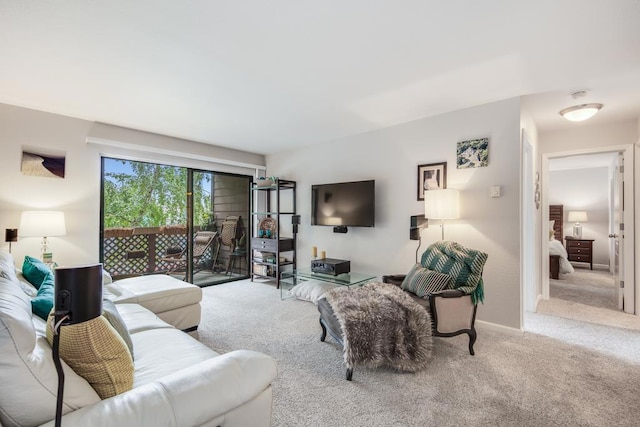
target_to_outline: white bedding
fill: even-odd
[[[574,268],[570,263],[567,258],[568,256],[565,248],[559,240],[553,239],[549,241],[549,255],[560,255],[560,273],[574,273]]]

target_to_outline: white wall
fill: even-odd
[[[486,302],[478,308],[478,319],[520,329],[520,226],[519,222],[520,116],[520,99],[508,100],[423,119],[373,132],[345,138],[329,143],[267,156],[267,174],[295,180],[298,184],[298,211],[302,216],[298,244],[298,266],[309,265],[312,245],[327,251],[327,256],[351,260],[352,271],[370,272],[379,276],[390,273],[406,273],[415,261],[416,241],[409,240],[409,216],[425,213],[423,203],[417,201],[417,165],[447,161],[447,187],[461,190],[461,219],[446,222],[445,238],[489,253],[489,258],[485,270]],[[348,234],[334,234],[331,227],[310,226],[310,189],[312,184],[360,180],[376,179],[376,228],[350,228]],[[472,169],[456,169],[456,142],[482,137],[489,137],[489,167]],[[423,233],[423,247],[440,239],[440,227],[432,223]],[[489,187],[500,184],[503,194],[501,198],[489,198]]]
[[[564,236],[572,235],[573,224],[567,221],[568,212],[576,210],[587,212],[589,221],[581,223],[583,231],[583,238],[596,240],[593,243],[593,263],[609,267],[609,195],[610,179],[608,167],[549,171],[550,184],[549,197],[549,204],[564,204]]]
[[[0,188],[0,230],[7,228],[18,228],[21,210],[63,210],[66,217],[67,235],[62,237],[50,237],[50,245],[56,262],[63,265],[74,265],[97,262],[99,257],[100,192],[100,154],[220,171],[226,171],[253,175],[254,169],[230,165],[222,165],[205,159],[226,158],[232,162],[264,165],[264,157],[259,155],[110,126],[48,113],[0,104],[0,180],[3,184]],[[51,150],[66,154],[66,171],[64,179],[25,176],[20,171],[22,151],[25,148],[40,150]],[[18,265],[26,254],[40,256],[40,238],[21,238],[11,246]],[[154,144],[158,147],[173,148],[184,153],[191,153],[200,160],[176,158],[149,151]],[[85,139],[92,134],[104,138],[129,144],[128,148],[88,144]],[[1,242],[1,246],[8,250],[8,244]]]
[[[539,140],[540,154],[546,154],[611,146],[633,144],[638,140],[638,131],[635,119],[620,122],[601,125],[589,125],[588,122],[579,123],[575,123],[575,127],[567,130],[539,132]]]
[[[522,238],[521,245],[521,259],[522,309],[522,316],[525,308],[533,312],[539,297],[542,293],[542,283],[540,279],[540,273],[542,269],[541,257],[537,255],[541,253],[541,212],[542,202],[536,207],[534,201],[533,223],[528,223],[524,220],[526,216],[523,210],[528,204],[523,200],[524,192],[520,192],[521,201],[520,229]],[[521,176],[521,188],[528,184],[532,186],[535,201],[535,194],[536,188],[541,191],[539,144],[538,130],[525,101],[521,107],[521,122],[523,143],[525,136],[533,148],[532,177]],[[532,233],[533,247],[526,250],[525,246],[527,243],[524,237],[528,233]],[[523,163],[526,159],[523,151],[521,156]],[[530,263],[529,268],[524,267],[526,262]],[[522,176],[526,168],[522,165]],[[537,183],[535,177],[537,173],[538,178]],[[524,180],[531,180],[526,184]],[[530,256],[528,260],[524,257]],[[520,321],[523,322],[523,316]]]

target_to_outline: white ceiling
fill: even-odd
[[[583,88],[591,91],[581,102],[601,102],[606,106],[590,123],[636,118],[640,115],[640,0],[550,0],[522,1],[500,0],[415,1],[369,0],[240,0],[236,1],[206,0],[177,1],[165,0],[68,0],[61,2],[26,0],[0,0],[0,102],[261,153],[271,153],[297,146],[322,142],[450,111],[522,95],[539,127],[544,130],[582,124],[567,123],[556,112],[575,103],[568,93]]]

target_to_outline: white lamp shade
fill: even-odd
[[[64,213],[60,211],[26,211],[22,212],[19,230],[19,235],[25,237],[44,237],[61,236],[66,235],[66,230]]]
[[[425,217],[431,219],[455,219],[459,218],[459,191],[452,189],[443,189],[439,190],[428,190],[424,192],[425,210]]]
[[[570,211],[568,214],[568,222],[587,222],[588,220],[587,212],[585,211]]]

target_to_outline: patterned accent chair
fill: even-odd
[[[487,254],[473,249],[466,248],[454,242],[442,241],[433,244],[426,249],[422,256],[420,265],[416,265],[408,275],[385,275],[382,279],[384,283],[390,283],[401,287],[419,304],[431,313],[433,325],[433,336],[450,337],[466,333],[469,337],[469,353],[474,356],[473,346],[476,340],[475,320],[477,309],[477,303],[483,301],[484,295],[482,274],[487,258]],[[442,286],[440,279],[444,273],[451,279]],[[440,290],[434,290],[434,285],[440,287]]]

